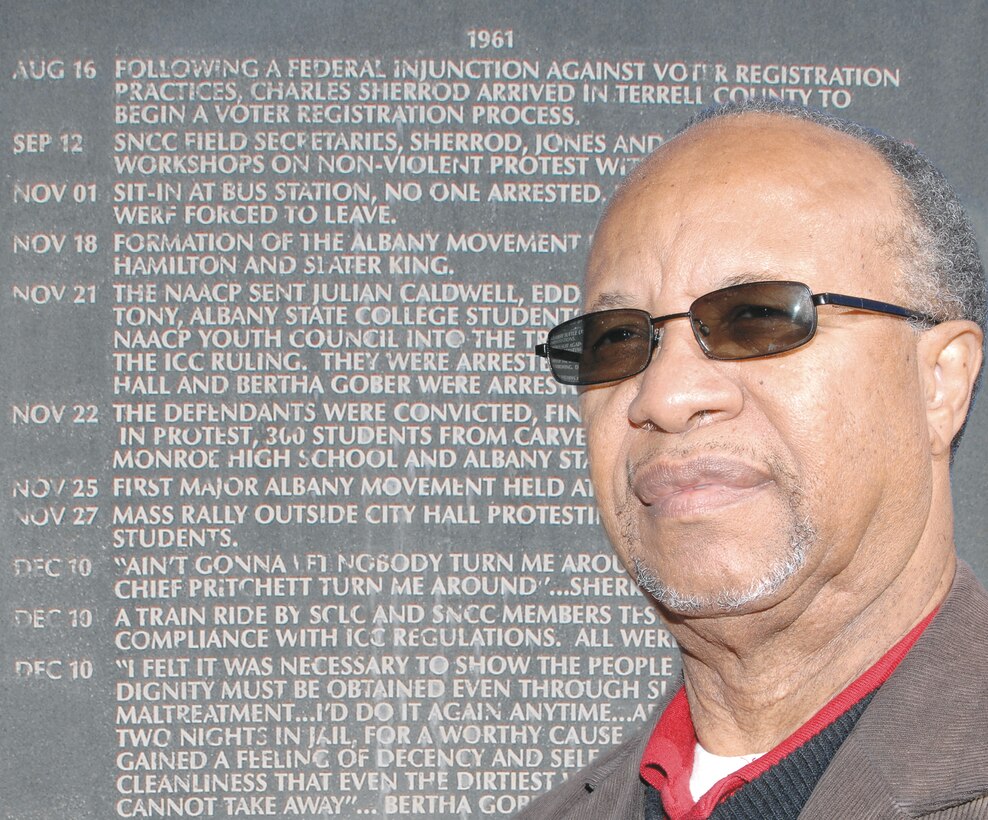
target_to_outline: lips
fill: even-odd
[[[718,456],[702,456],[683,461],[671,462],[659,460],[648,461],[632,471],[631,488],[634,494],[652,515],[674,518],[693,518],[713,514],[721,509],[753,496],[772,483],[773,479],[767,471],[736,459]]]

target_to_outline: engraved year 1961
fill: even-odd
[[[513,29],[469,29],[467,33],[469,47],[476,49],[508,49],[513,48]]]

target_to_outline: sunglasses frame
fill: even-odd
[[[583,314],[566,321],[550,330],[545,343],[536,345],[534,354],[548,360],[554,378],[561,383],[572,386],[590,386],[621,381],[635,376],[647,369],[661,340],[660,327],[673,319],[689,318],[694,337],[706,357],[718,361],[737,361],[774,356],[797,349],[810,342],[817,332],[818,316],[816,308],[826,305],[845,307],[919,322],[931,326],[937,324],[937,320],[927,314],[886,302],[829,292],[813,293],[805,283],[783,280],[747,282],[715,290],[701,296],[692,302],[688,311],[653,317],[646,311],[633,308],[620,308]],[[814,308],[807,336],[798,342],[770,352],[738,356],[721,356],[711,352],[700,332],[698,319],[693,315],[697,302],[725,292],[772,285],[797,288],[808,296]],[[574,322],[585,321],[587,317],[614,312],[632,312],[647,317],[652,330],[647,358],[641,367],[624,375],[605,379],[586,379],[574,380],[569,377],[561,377],[555,368],[553,359],[580,362],[581,354],[569,350],[553,349],[550,355],[550,339],[558,330]]]

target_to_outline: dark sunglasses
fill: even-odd
[[[707,357],[716,360],[740,360],[774,355],[798,348],[813,339],[817,326],[817,306],[836,305],[934,324],[936,320],[922,313],[884,302],[832,293],[813,294],[806,284],[788,281],[768,281],[742,284],[713,291],[695,299],[687,312],[651,317],[647,311],[635,309],[615,309],[589,313],[562,323],[549,332],[546,343],[537,345],[535,354],[548,359],[554,377],[563,384],[582,386],[595,385],[629,378],[645,370],[661,340],[661,326],[672,319],[689,318],[696,341]]]

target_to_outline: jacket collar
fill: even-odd
[[[801,820],[831,820],[836,817],[880,816],[884,818],[912,818],[988,796],[988,733],[984,730],[988,708],[988,595],[967,565],[960,563],[950,591],[936,616],[890,678],[883,684],[824,774],[800,815]],[[657,718],[678,689],[678,685],[657,705],[655,716],[638,736],[599,760],[582,784],[588,794],[606,789],[612,797],[609,818],[642,818],[645,788],[638,774],[639,763]]]
[[[985,721],[988,714],[988,635],[988,595],[967,565],[960,562],[952,587],[939,612],[888,681],[882,686],[831,763],[801,814],[801,818],[832,818],[836,816],[863,816],[866,807],[883,808],[882,817],[915,817],[988,796],[988,734]]]

